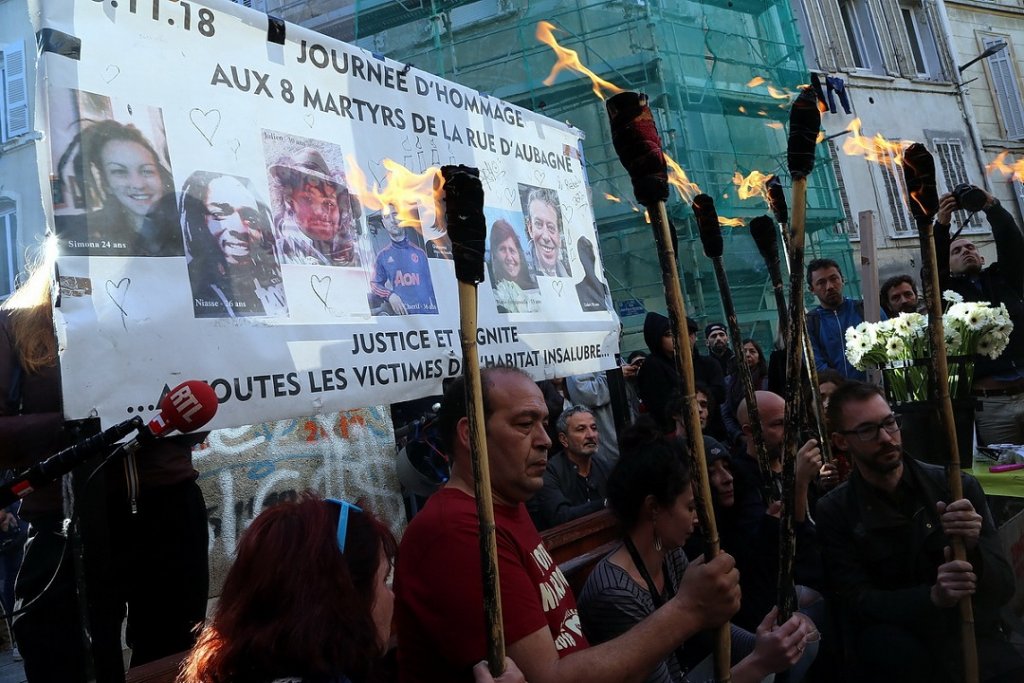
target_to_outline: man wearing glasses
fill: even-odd
[[[1024,673],[1024,662],[999,633],[999,609],[1014,593],[1014,573],[1005,558],[981,489],[975,478],[962,474],[964,498],[951,502],[944,468],[910,459],[903,453],[899,421],[876,385],[850,381],[837,388],[830,398],[828,414],[834,445],[849,454],[854,468],[849,480],[825,496],[816,506],[819,540],[822,545],[827,585],[852,650],[850,661],[858,666],[854,681],[963,681],[958,604],[961,597],[972,596],[982,681],[1019,681]],[[951,560],[950,541],[960,537],[967,549],[967,561]]]

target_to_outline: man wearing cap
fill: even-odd
[[[715,322],[705,326],[705,343],[710,352],[710,357],[718,362],[724,376],[735,372],[735,357],[730,345],[730,340],[725,325],[719,322]]]
[[[637,392],[648,412],[665,432],[669,433],[675,430],[675,423],[668,410],[669,401],[674,393],[682,393],[682,383],[676,368],[670,320],[657,312],[649,312],[644,322],[644,336],[651,353],[636,374]],[[693,368],[695,380],[707,386],[716,402],[720,404],[725,395],[724,376],[717,361],[699,355],[696,342],[698,326],[694,320],[687,318],[687,325],[693,357]]]
[[[274,223],[282,263],[315,265],[360,266],[359,252],[356,248],[357,221],[360,203],[349,194],[343,172],[330,170],[320,151],[308,146],[292,156],[286,156],[270,167],[270,174],[276,180],[275,213]]]

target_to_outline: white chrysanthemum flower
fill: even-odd
[[[954,303],[958,303],[963,302],[963,297],[958,293],[952,290],[945,290],[942,296],[943,300]]]
[[[899,360],[905,358],[907,350],[906,345],[900,337],[894,336],[889,339],[886,343],[886,354],[890,360]]]

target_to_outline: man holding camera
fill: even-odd
[[[979,188],[964,184],[941,197],[935,228],[935,242],[941,287],[943,291],[950,289],[958,293],[967,301],[987,301],[995,305],[1005,304],[1014,324],[1008,346],[1002,355],[994,360],[984,356],[976,356],[973,389],[982,404],[976,420],[980,441],[985,444],[998,443],[1024,443],[1024,267],[1024,236],[1012,216],[995,197]],[[958,210],[973,212],[984,211],[991,226],[998,259],[988,266],[972,241],[950,234],[951,215]]]

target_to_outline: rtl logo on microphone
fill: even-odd
[[[180,418],[191,425],[193,416],[203,408],[203,404],[199,400],[193,393],[191,387],[187,383],[182,385],[176,390],[169,394],[168,396]]]

